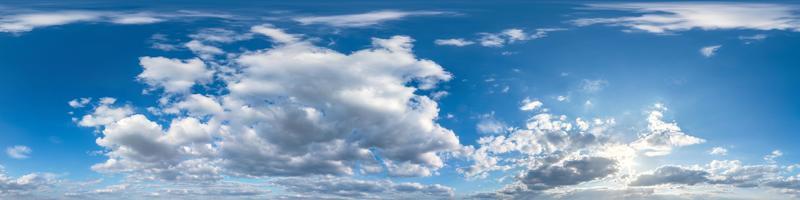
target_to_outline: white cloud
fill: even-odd
[[[779,157],[783,156],[783,152],[779,150],[774,150],[769,154],[765,156],[764,157],[763,159],[769,163],[773,163],[777,162],[774,160]]]
[[[15,178],[7,176],[3,166],[0,166],[0,198],[7,199],[5,198],[14,199],[30,198],[30,195],[42,193],[43,190],[53,186],[58,182],[54,174],[44,173],[31,173]]]
[[[783,30],[796,31],[800,30],[800,17],[797,13],[798,8],[792,5],[761,3],[715,2],[656,2],[652,3],[610,3],[592,4],[586,5],[591,9],[619,10],[626,11],[636,14],[636,16],[631,16],[607,18],[586,18],[574,20],[575,25],[584,26],[598,24],[603,24],[626,27],[630,29],[654,33],[664,33],[696,29],[709,30],[732,29],[773,30]]]
[[[20,145],[16,145],[11,147],[6,148],[6,154],[10,157],[16,159],[24,159],[29,158],[32,151],[28,146]]]
[[[723,46],[721,45],[714,45],[710,46],[707,46],[700,49],[699,52],[705,57],[711,57],[715,55],[718,50]]]
[[[64,25],[83,22],[100,22],[125,25],[148,24],[157,23],[172,19],[186,18],[189,17],[195,18],[202,17],[213,17],[217,18],[226,16],[184,12],[159,14],[147,12],[123,12],[101,11],[81,11],[75,10],[73,11],[40,11],[16,13],[12,12],[11,14],[4,15],[0,15],[0,32],[18,33],[30,31],[37,28]]]
[[[128,106],[116,107],[112,105],[116,102],[116,99],[107,97],[103,97],[98,101],[98,105],[94,108],[92,113],[84,115],[79,121],[77,121],[80,126],[89,127],[98,127],[110,124],[116,121],[133,114],[133,109]]]
[[[452,39],[438,39],[433,42],[437,45],[444,46],[454,46],[461,47],[471,45],[475,43],[476,42],[466,40],[461,38],[456,38]]]
[[[278,43],[284,44],[297,42],[299,39],[298,35],[289,34],[285,32],[281,29],[276,28],[271,25],[267,24],[263,25],[259,25],[251,27],[251,32],[261,34],[269,37]]]
[[[321,24],[338,27],[363,27],[375,25],[388,21],[399,20],[408,17],[415,16],[438,15],[445,14],[444,12],[430,11],[401,11],[386,10],[382,11],[378,11],[356,14],[335,15],[327,16],[314,16],[296,17],[294,20],[304,25]]]
[[[185,93],[190,91],[191,87],[198,83],[210,81],[214,72],[209,70],[203,61],[197,58],[185,60],[173,59],[162,57],[140,57],[140,64],[145,70],[137,76],[138,78],[154,88],[163,88],[166,92],[173,93]]]
[[[522,104],[522,105],[519,109],[523,111],[532,111],[537,109],[543,106],[543,104],[541,101],[535,100],[531,100],[530,98],[526,98],[521,102]]]
[[[486,47],[501,47],[507,44],[514,43],[519,41],[523,41],[542,38],[547,36],[549,32],[566,30],[565,29],[555,28],[545,28],[535,29],[535,33],[527,33],[523,30],[518,28],[509,28],[511,29],[506,29],[498,33],[478,33],[482,36],[477,40],[479,44]]]
[[[169,126],[158,124],[163,120],[152,120],[127,106],[117,107],[111,102],[100,103],[78,123],[82,126],[97,127],[103,135],[96,142],[104,148],[105,162],[94,165],[92,169],[106,173],[124,173],[133,179],[181,181],[186,180],[218,180],[224,175],[247,177],[280,176],[299,176],[320,174],[337,175],[350,175],[356,172],[375,173],[385,170],[391,176],[432,176],[445,165],[443,154],[459,149],[460,145],[455,133],[436,123],[439,111],[437,103],[428,96],[418,95],[415,91],[434,89],[438,82],[449,81],[453,77],[434,61],[416,58],[412,51],[412,38],[405,36],[396,36],[386,39],[372,38],[372,47],[346,54],[314,45],[299,35],[290,34],[268,24],[252,27],[253,32],[266,35],[282,44],[265,49],[228,56],[219,62],[229,63],[224,75],[212,73],[199,59],[182,60],[159,57],[141,57],[141,64],[145,71],[138,78],[153,88],[165,88],[157,107],[147,108],[160,117],[172,117]],[[214,79],[221,82],[207,85],[196,94],[190,93],[191,86]]]
[[[727,155],[728,151],[726,148],[720,147],[713,147],[709,152],[710,155],[723,155],[721,156]]]
[[[674,121],[673,123],[662,121],[663,113],[668,109],[661,104],[656,104],[650,112],[647,118],[648,123],[646,132],[641,134],[638,139],[630,144],[634,148],[642,152],[647,156],[661,156],[670,154],[673,148],[703,143],[706,140],[683,133],[681,129]]]
[[[91,100],[91,98],[82,98],[78,99],[74,99],[68,102],[68,105],[73,108],[79,108],[83,107],[88,104]]]
[[[201,42],[197,40],[193,40],[191,41],[186,43],[184,46],[196,54],[205,59],[209,59],[213,57],[214,55],[223,54],[224,52],[223,50],[217,47],[204,44]]]

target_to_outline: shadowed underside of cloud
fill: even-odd
[[[800,18],[798,6],[782,4],[758,3],[718,2],[660,2],[656,3],[611,3],[589,4],[587,9],[598,10],[614,10],[629,11],[636,16],[600,18],[585,18],[573,20],[574,25],[583,26],[599,24],[627,27],[630,32],[634,30],[655,33],[665,33],[697,29],[708,30],[731,29],[777,30],[800,31]]]

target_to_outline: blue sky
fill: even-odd
[[[289,3],[267,2],[120,2],[84,1],[68,4],[52,1],[6,1],[0,5],[0,145],[0,198],[25,199],[493,199],[730,199],[797,198],[800,194],[795,125],[800,123],[800,85],[797,55],[800,7],[789,2],[539,2],[517,1],[485,2],[340,2],[312,1]]]

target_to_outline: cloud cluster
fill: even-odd
[[[671,183],[698,184],[712,179],[711,175],[725,173],[695,172],[674,167],[665,167],[648,174],[638,174],[634,168],[636,158],[641,155],[648,156],[662,156],[671,153],[673,148],[701,143],[705,140],[683,133],[676,123],[663,121],[663,112],[667,110],[662,104],[655,104],[643,120],[648,125],[641,129],[642,134],[632,141],[626,141],[621,137],[611,134],[618,131],[615,127],[616,123],[614,118],[585,120],[581,118],[570,119],[564,115],[554,115],[538,101],[525,99],[522,108],[530,104],[533,109],[520,109],[524,111],[538,111],[527,122],[524,128],[510,128],[507,133],[481,137],[478,141],[478,147],[466,146],[462,152],[466,159],[473,162],[470,166],[458,168],[457,171],[469,178],[484,178],[494,171],[519,170],[513,182],[493,193],[481,193],[473,196],[477,198],[508,198],[513,199],[546,198],[548,193],[595,181],[614,182],[630,182],[629,186],[647,186]],[[712,180],[721,181],[735,179],[718,178]],[[638,180],[627,180],[632,176]],[[691,175],[704,178],[688,177]]]
[[[54,174],[44,173],[34,173],[28,174],[15,178],[7,176],[2,166],[0,166],[0,198],[10,197],[11,198],[18,198],[37,193],[44,189],[51,187],[59,181]]]
[[[796,31],[800,30],[800,17],[797,13],[799,7],[792,5],[787,5],[764,3],[714,2],[655,2],[651,3],[611,3],[591,4],[587,5],[589,9],[628,11],[637,15],[632,16],[605,18],[584,18],[571,21],[578,26],[585,26],[599,24],[627,27],[629,31],[634,30],[655,33],[665,33],[697,29],[708,30],[731,29],[774,30],[781,30]]]
[[[147,91],[163,91],[157,107],[147,108],[154,115],[171,119],[167,126],[145,114],[138,113],[129,105],[118,105],[112,97],[96,102],[90,112],[76,121],[79,125],[97,128],[102,134],[96,143],[106,150],[107,161],[91,167],[97,171],[129,174],[139,179],[215,181],[226,175],[245,177],[280,176],[300,176],[317,174],[344,175],[385,172],[392,176],[430,176],[445,165],[440,154],[460,149],[456,134],[434,122],[438,117],[438,106],[434,100],[414,92],[435,88],[437,83],[450,80],[452,76],[433,61],[416,58],[412,50],[412,38],[405,36],[396,36],[386,39],[372,38],[372,47],[347,54],[316,46],[299,35],[291,34],[270,25],[258,25],[251,28],[252,33],[265,36],[275,44],[272,48],[244,52],[231,57],[226,68],[196,58],[182,59],[159,57],[143,57],[139,59],[144,71],[137,78],[151,87]]]
[[[6,148],[6,154],[10,157],[16,159],[25,159],[29,157],[32,151],[30,147],[22,145],[17,145]]]

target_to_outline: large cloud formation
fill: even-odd
[[[96,127],[102,134],[96,143],[105,148],[108,161],[92,166],[96,171],[135,174],[137,178],[165,180],[218,180],[224,175],[247,177],[276,176],[298,176],[318,174],[351,175],[357,172],[374,173],[385,171],[392,176],[430,176],[445,165],[441,153],[460,149],[456,134],[434,122],[438,116],[438,103],[426,96],[418,95],[417,91],[435,88],[438,82],[451,80],[451,75],[433,61],[416,58],[412,51],[412,38],[405,36],[396,36],[386,39],[372,38],[372,47],[347,54],[317,46],[298,35],[287,33],[270,25],[258,25],[251,29],[254,34],[266,36],[274,43],[271,48],[244,52],[224,61],[205,61],[198,58],[182,59],[158,57],[141,57],[140,62],[145,71],[137,77],[152,88],[146,90],[163,92],[157,107],[148,108],[151,114],[137,113],[132,105],[119,105],[112,97],[96,103],[92,111],[76,121],[82,126]],[[172,119],[167,127],[153,117]]]

